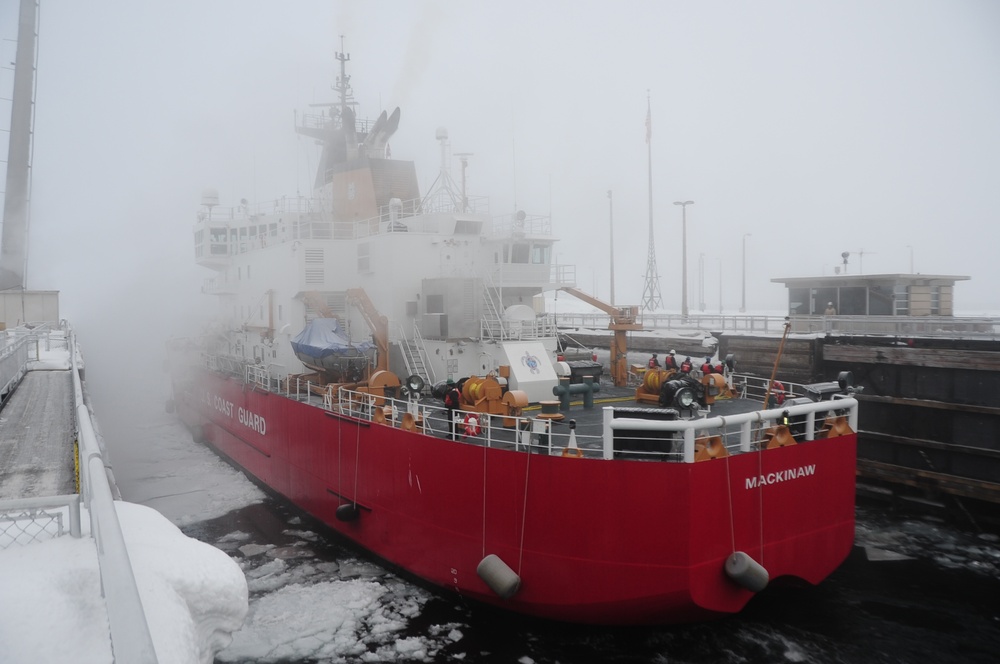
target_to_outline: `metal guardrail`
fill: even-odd
[[[696,330],[715,333],[753,333],[782,334],[786,321],[792,324],[791,332],[801,334],[835,334],[868,336],[970,338],[1000,339],[1000,319],[987,317],[899,316],[792,316],[788,318],[781,316],[738,314],[740,315],[715,315],[701,314],[684,317],[679,314],[646,314],[640,315],[639,320],[646,330],[670,330],[687,331]],[[606,330],[611,319],[604,313],[555,313],[557,324],[561,327],[581,327]]]
[[[589,430],[579,427],[571,433],[564,426],[557,430],[550,421],[527,416],[510,417],[456,409],[455,442],[490,447],[498,446],[534,453],[560,455],[573,436],[584,457],[609,460],[630,458],[690,463],[694,461],[696,435],[719,435],[730,453],[737,454],[750,451],[764,436],[765,432],[784,416],[803,418],[801,441],[812,441],[823,417],[846,414],[853,430],[857,431],[858,401],[851,397],[797,404],[785,403],[774,408],[718,417],[705,411],[700,418],[659,421],[643,419],[619,418],[608,428],[607,419],[612,408],[605,409],[605,423]],[[334,413],[391,426],[402,426],[405,414],[409,413],[421,433],[447,438],[451,429],[447,411],[443,406],[388,397],[381,397],[341,388],[335,391],[323,390],[322,401],[313,405]],[[670,451],[657,452],[635,449],[615,449],[612,431],[617,429],[648,433],[648,437],[631,435],[631,443],[661,443],[665,434],[678,436],[678,446]],[[736,375],[731,380],[741,396],[762,403],[768,380],[752,376]],[[321,387],[295,378],[287,381],[275,392],[299,401],[308,401]],[[806,394],[805,387],[785,382],[783,390],[787,399]],[[475,417],[478,432],[471,436],[462,434],[466,416]]]
[[[158,661],[118,518],[102,452],[89,409],[84,402],[83,390],[77,363],[78,357],[75,335],[70,332],[70,348],[75,407],[77,419],[80,465],[81,493],[90,516],[91,534],[97,547],[102,589],[106,602],[113,653],[115,661],[141,664],[154,664]]]
[[[49,497],[41,497],[0,501],[0,550],[16,545],[24,545],[56,538],[67,534],[65,526],[69,526],[68,534],[76,538],[81,538],[80,496],[75,494]],[[69,524],[64,524],[64,513],[68,518]]]
[[[79,371],[76,339],[64,320],[59,329],[70,355],[80,462],[81,494],[0,501],[0,549],[12,545],[24,545],[64,535],[63,513],[68,515],[69,535],[81,537],[80,503],[82,498],[90,517],[90,533],[96,544],[103,594],[105,598],[115,661],[156,664],[157,659],[115,508],[110,468],[105,466],[101,442],[86,403]],[[29,360],[39,359],[42,341],[50,348],[50,326],[34,328],[10,344],[0,355],[0,379],[8,386],[25,374]]]
[[[15,341],[3,349],[0,353],[0,395],[6,396],[23,377],[25,373],[28,360],[28,341],[25,337]]]
[[[115,494],[110,467],[106,467],[101,441],[85,399],[79,371],[76,338],[64,321],[60,330],[70,354],[80,465],[81,494],[8,500],[0,502],[0,549],[13,545],[25,545],[67,534],[62,515],[67,514],[70,535],[79,538],[82,534],[80,504],[82,499],[90,518],[90,534],[95,542],[115,661],[142,664],[155,664],[157,659],[114,504]],[[6,348],[0,357],[0,371],[6,384],[12,377],[26,372],[28,361],[38,359],[42,341],[50,347],[49,329],[33,329]],[[21,364],[12,370],[6,363],[9,357]]]

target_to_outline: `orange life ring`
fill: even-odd
[[[773,384],[773,391],[776,401],[777,405],[783,405],[785,398],[785,389],[783,385],[780,381],[775,381]]]
[[[477,416],[472,413],[468,413],[465,417],[463,421],[464,432],[466,436],[476,436],[480,433],[479,420]]]

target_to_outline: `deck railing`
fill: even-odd
[[[791,332],[799,334],[818,334],[872,336],[913,337],[980,338],[993,339],[1000,338],[1000,318],[984,317],[902,316],[785,316],[739,314],[735,315],[717,315],[701,314],[684,317],[679,314],[646,314],[641,315],[639,319],[646,330],[702,331],[712,333],[744,333],[781,335],[786,321],[791,323]],[[557,324],[562,328],[579,327],[606,330],[611,319],[604,313],[556,313]]]
[[[109,479],[110,468],[104,457],[104,450],[96,431],[89,408],[84,402],[84,395],[77,361],[78,357],[75,335],[70,335],[70,350],[78,434],[81,493],[89,514],[91,534],[95,541],[100,572],[102,592],[105,598],[113,652],[116,661],[156,664],[157,658],[114,503],[112,483]]]
[[[575,444],[584,458],[627,459],[693,462],[697,440],[703,436],[720,436],[731,455],[757,450],[768,431],[785,416],[796,423],[790,432],[798,443],[814,440],[826,417],[846,416],[852,429],[857,431],[857,400],[843,395],[828,400],[793,403],[792,399],[806,394],[805,387],[786,383],[783,387],[784,403],[769,409],[762,408],[767,380],[756,377],[737,375],[732,377],[732,384],[741,397],[761,402],[761,410],[715,418],[710,410],[700,412],[695,419],[655,420],[626,417],[614,418],[614,407],[604,407],[603,422],[570,426],[572,411],[560,422],[526,415],[510,417],[456,409],[454,435],[456,442],[560,456]],[[325,389],[292,377],[279,390],[287,397],[308,402],[311,395],[322,394],[317,406],[336,414],[395,427],[401,427],[405,414],[409,413],[421,433],[444,438],[452,437],[448,411],[441,406],[426,403],[373,395],[346,389]],[[615,435],[615,431],[629,431],[627,441]],[[475,434],[466,422],[475,417]]]

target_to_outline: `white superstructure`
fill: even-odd
[[[519,213],[493,218],[486,198],[467,197],[448,175],[447,132],[438,129],[442,155],[441,173],[428,195],[419,196],[413,163],[386,158],[385,142],[398,124],[399,110],[372,123],[355,121],[345,68],[348,57],[341,53],[340,101],[325,116],[304,116],[298,130],[324,145],[314,195],[227,208],[218,207],[218,194],[207,189],[194,231],[196,261],[217,273],[204,284],[204,291],[218,296],[222,313],[211,353],[237,363],[257,365],[275,378],[309,371],[292,352],[290,342],[314,316],[336,316],[352,341],[368,341],[372,334],[361,307],[355,306],[347,291],[362,289],[377,312],[388,319],[391,370],[402,377],[416,373],[431,382],[496,371],[502,365],[511,365],[511,388],[524,390],[532,401],[552,398],[557,333],[551,316],[533,313],[534,297],[543,291],[574,284],[574,267],[553,265],[551,219]]]

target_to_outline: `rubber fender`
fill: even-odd
[[[477,565],[477,574],[495,594],[504,599],[508,599],[514,596],[520,589],[521,579],[514,571],[495,554],[489,554]]]
[[[744,552],[739,551],[732,553],[725,561],[725,571],[728,576],[739,585],[755,593],[763,590],[769,582],[769,575],[766,569]]]
[[[338,520],[344,522],[351,522],[357,520],[360,514],[359,510],[355,504],[350,503],[339,506],[336,510],[335,515]]]

